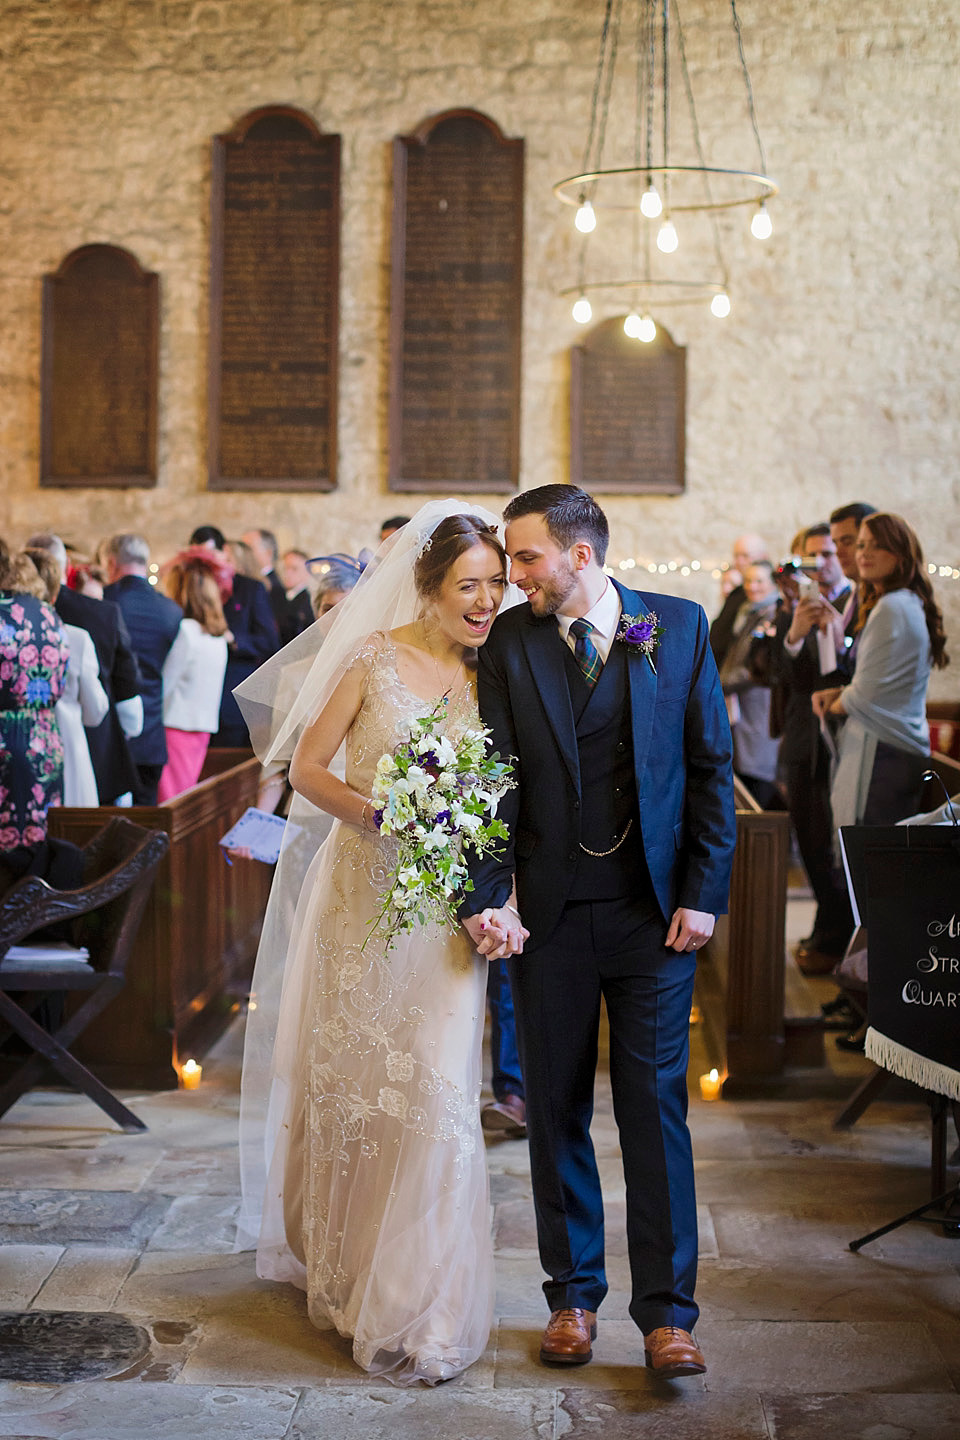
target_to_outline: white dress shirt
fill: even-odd
[[[619,623],[621,614],[620,595],[608,578],[605,589],[596,603],[582,618],[591,624],[593,631],[590,637],[604,663],[608,658]],[[571,651],[575,653],[576,637],[570,634],[570,627],[576,617],[558,612],[557,617],[561,635]]]

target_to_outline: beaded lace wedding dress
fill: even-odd
[[[395,842],[337,820],[305,879],[293,924],[290,959],[274,1049],[271,1112],[275,1129],[257,1251],[258,1275],[293,1282],[306,1290],[312,1323],[351,1336],[356,1363],[401,1385],[447,1380],[477,1359],[486,1346],[492,1314],[493,1269],[487,1177],[479,1117],[486,964],[475,956],[465,934],[431,926],[399,937],[389,949],[370,929],[393,865]],[[364,701],[346,740],[346,781],[359,793],[370,794],[376,762],[406,736],[403,723],[431,712],[434,702],[414,694],[399,679],[393,641],[383,633],[368,638],[353,661],[365,669]],[[446,704],[449,733],[480,725],[472,681]]]

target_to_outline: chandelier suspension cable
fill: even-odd
[[[687,61],[684,33],[677,0],[674,0],[678,47],[680,66],[688,102],[693,139],[699,164],[703,172],[702,176],[712,234],[715,257],[722,276],[722,282],[725,289],[728,283],[728,271],[722,250],[718,220],[713,204],[710,176],[705,157]]]
[[[669,139],[670,105],[669,97],[670,87],[669,60],[669,0],[663,0],[662,9],[662,60],[663,106],[663,158],[665,191],[668,195],[669,179]]]
[[[591,169],[591,162],[595,161],[593,168],[598,170],[601,164],[618,43],[622,0],[606,0],[606,4],[593,91],[591,100],[590,123],[583,161],[582,169],[585,174]],[[609,59],[607,54],[609,44]]]
[[[757,121],[752,84],[744,52],[741,24],[736,7],[736,0],[731,0],[731,9],[734,28],[737,40],[739,58],[746,89],[748,106],[751,123],[758,150],[761,173],[766,174],[766,159]]]

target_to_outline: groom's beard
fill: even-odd
[[[577,574],[568,557],[564,554],[560,559],[554,572],[546,579],[539,582],[539,586],[529,603],[534,614],[543,617],[557,613],[577,586]]]

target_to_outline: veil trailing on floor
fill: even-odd
[[[256,753],[265,766],[282,767],[289,763],[301,733],[322,709],[370,633],[393,630],[416,619],[420,609],[413,567],[442,520],[457,514],[475,515],[494,528],[499,518],[479,505],[449,498],[426,503],[405,527],[386,540],[347,597],[234,690]],[[283,1000],[285,1014],[301,1014],[310,976],[288,964],[298,904],[308,871],[330,829],[333,819],[301,796],[294,795],[264,921],[252,984],[246,1029],[240,1107],[240,1154],[242,1197],[235,1250],[256,1248],[260,1235],[263,1197],[276,1138],[285,1111],[294,1058],[278,1039],[278,1023]],[[303,1287],[304,1275],[291,1273],[287,1278]],[[515,590],[503,605],[520,599]]]

